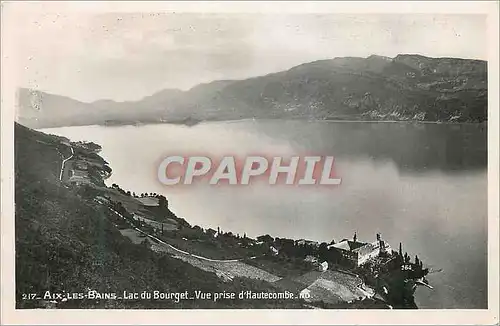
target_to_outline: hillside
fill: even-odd
[[[273,308],[280,307],[295,308],[302,307],[301,302],[268,301],[224,300],[216,302],[208,300],[186,300],[176,303],[171,300],[76,300],[60,301],[30,299],[29,294],[43,295],[47,291],[54,293],[82,293],[92,290],[103,292],[139,292],[144,291],[181,292],[188,291],[192,293],[196,290],[206,292],[227,291],[238,292],[242,290],[275,291],[274,287],[265,282],[246,278],[235,278],[230,282],[225,282],[214,273],[204,271],[170,255],[153,252],[147,245],[135,244],[121,234],[113,221],[113,217],[98,201],[88,200],[88,187],[71,187],[59,181],[62,158],[70,155],[69,140],[37,132],[15,124],[15,186],[16,280],[16,308],[220,308]],[[84,152],[80,151],[80,157],[85,156]]]
[[[20,123],[33,128],[97,124],[124,124],[174,122],[213,120],[228,120],[246,118],[381,120],[462,122],[482,122],[487,120],[487,65],[486,61],[449,58],[431,58],[418,55],[399,55],[393,58],[372,55],[367,58],[348,57],[317,61],[296,66],[286,71],[243,80],[227,80],[198,85],[187,91],[166,89],[136,102],[117,102],[105,100],[88,103],[79,102],[66,97],[20,88],[18,119]]]

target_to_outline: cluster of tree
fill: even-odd
[[[98,152],[102,150],[102,147],[99,145],[95,143],[86,141],[78,141],[73,143],[73,144],[77,145],[77,146],[92,152]]]
[[[143,193],[139,194],[139,195],[134,192],[129,191],[131,190],[126,191],[121,188],[118,184],[114,183],[113,183],[111,187],[113,189],[118,190],[121,194],[129,196],[136,198],[141,198],[148,197],[157,198],[159,201],[159,206],[161,207],[168,208],[168,201],[166,197],[160,194],[151,192],[152,193]]]
[[[130,191],[126,191],[121,188],[120,186],[115,183],[113,183],[111,187],[111,188],[116,190],[120,192],[121,194],[130,196],[132,195]]]
[[[149,234],[157,234],[155,235],[163,234],[164,230],[163,223],[161,223],[161,226],[156,228],[149,224],[145,222],[145,220],[138,217],[134,217],[133,214],[128,212],[121,202],[117,201],[111,201],[110,208],[117,212],[127,221],[132,225],[136,227]],[[113,218],[112,221],[118,224],[124,220],[119,221],[119,219]]]
[[[104,182],[103,180],[109,177],[111,173],[111,169],[106,165],[101,166],[89,165],[87,168],[87,174],[93,184],[100,186],[105,186]]]
[[[154,192],[148,193],[141,193],[140,195],[136,195],[136,194],[134,191],[133,196],[137,198],[150,197],[156,197],[159,195],[156,193],[152,193]]]
[[[99,191],[89,185],[85,184],[80,187],[76,188],[76,193],[80,195],[83,199],[88,200],[93,200],[98,193],[99,195]]]
[[[111,187],[113,189],[118,190],[121,194],[129,196],[134,196],[132,197],[138,198],[135,192],[131,192],[130,190],[126,191],[119,186],[118,184],[114,183],[113,183]],[[143,197],[145,196],[140,196]]]
[[[337,249],[332,247],[328,248],[330,244],[336,244],[333,239],[329,244],[325,242],[320,243],[309,241],[288,239],[278,237],[274,238],[267,234],[265,235],[257,236],[257,241],[266,243],[268,245],[278,249],[277,259],[296,259],[300,262],[309,256],[315,257],[319,261],[326,261],[330,266],[340,264],[347,265],[350,263]]]
[[[244,248],[248,248],[252,247],[255,243],[255,240],[252,239],[248,237],[247,236],[245,232],[243,235],[238,234],[234,234],[231,232],[224,232],[219,230],[217,238],[222,244],[228,246],[232,246],[237,245]]]
[[[211,240],[216,241],[222,244],[233,246],[237,244],[241,245],[250,243],[253,240],[246,236],[246,232],[242,237],[240,234],[235,234],[229,231],[227,232],[222,231],[219,226],[216,230],[209,228],[205,229],[197,225],[192,226],[188,224],[187,226],[181,226],[176,232],[177,236],[181,236],[187,239],[192,240],[205,240],[203,241]]]
[[[133,219],[133,215],[126,210],[126,209],[121,202],[117,201],[112,201],[111,204],[111,208],[123,216],[124,218],[129,219]]]
[[[396,254],[395,267],[400,270],[407,273],[407,277],[411,279],[421,278],[427,275],[430,269],[423,267],[423,262],[416,254],[413,262],[406,251],[403,255],[402,243],[400,243],[398,252]]]

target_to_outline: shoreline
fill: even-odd
[[[467,125],[488,126],[488,121],[476,122],[466,122],[432,121],[410,120],[355,120],[333,119],[318,119],[296,118],[244,118],[240,119],[220,120],[203,120],[193,125],[190,125],[182,123],[162,121],[154,122],[145,122],[129,123],[106,125],[108,124],[91,124],[73,125],[55,126],[36,128],[32,129],[40,131],[54,129],[76,127],[93,127],[93,126],[114,128],[119,127],[125,127],[129,126],[134,127],[140,127],[154,125],[171,125],[175,126],[188,127],[190,128],[205,124],[228,123],[254,122],[265,121],[281,121],[285,122],[294,121],[300,121],[310,123],[322,122],[323,123],[381,123],[394,124],[398,123],[419,125],[417,124],[446,125]]]
[[[198,265],[200,260],[209,263],[234,263],[238,262],[249,267],[259,269],[266,273],[270,273],[279,277],[279,279],[289,279],[289,277],[280,273],[276,273],[275,267],[272,266],[279,263],[282,254],[281,251],[285,249],[283,241],[290,241],[293,243],[292,247],[299,248],[302,242],[307,243],[306,250],[310,256],[314,258],[316,262],[307,269],[300,272],[302,268],[298,268],[307,260],[300,256],[292,259],[298,259],[296,263],[287,267],[294,277],[300,277],[300,274],[317,271],[318,266],[314,265],[324,260],[329,262],[327,269],[332,273],[340,272],[349,274],[361,280],[364,286],[373,289],[375,297],[369,296],[370,299],[375,299],[380,300],[391,306],[395,304],[398,306],[404,303],[394,302],[389,298],[384,298],[385,296],[377,286],[374,285],[378,282],[368,281],[374,276],[369,273],[365,276],[361,264],[357,266],[351,266],[344,262],[340,261],[334,262],[325,257],[321,258],[320,249],[323,245],[328,246],[325,242],[291,238],[293,239],[274,237],[267,235],[258,236],[254,238],[245,235],[241,238],[239,234],[234,234],[230,231],[225,232],[217,230],[217,236],[208,242],[218,243],[221,256],[231,252],[231,257],[211,256],[206,253],[212,251],[205,247],[209,244],[198,243],[198,240],[193,240],[182,238],[183,241],[176,241],[176,237],[183,237],[179,236],[165,235],[163,233],[163,222],[160,222],[162,225],[161,235],[158,228],[154,227],[147,223],[141,224],[139,220],[139,225],[131,225],[136,231],[153,240],[154,242],[161,243],[182,254],[184,258],[177,258],[185,260],[201,269],[205,268]],[[388,284],[387,287],[391,289],[397,286],[392,284],[400,279],[408,280],[411,288],[404,291],[411,291],[406,294],[409,303],[412,308],[418,309],[415,302],[415,294],[417,286],[414,276],[401,276],[400,268],[396,266],[394,275],[393,272],[385,272],[383,277],[381,277],[382,282]],[[224,248],[227,244],[226,237],[251,244],[252,248],[247,246],[237,249],[238,246]],[[105,186],[103,194],[112,190],[116,191],[118,189],[123,195],[132,198],[129,200],[136,200],[140,197],[130,195],[130,191],[121,190],[118,185],[111,187],[105,184]],[[401,259],[397,257],[403,257],[401,251],[399,254],[395,251],[391,249],[388,257],[381,260],[390,259],[386,262]],[[182,227],[191,230],[199,229],[202,235],[207,233],[211,228],[204,229],[197,226],[193,226],[185,219],[187,226]],[[222,275],[232,280],[231,272],[221,272],[215,274]],[[118,215],[127,223],[130,223],[130,219],[126,218],[122,215],[113,210]],[[377,266],[377,260],[369,262],[369,266]],[[254,248],[259,248],[263,250],[261,254],[254,252]],[[121,201],[118,199],[114,199],[108,198],[113,204]],[[146,214],[141,217],[153,219],[153,216]],[[238,250],[243,250],[243,255],[238,256]],[[193,259],[198,260],[197,264],[189,260]],[[405,258],[405,262],[411,264],[410,260]],[[416,275],[420,275],[417,268],[415,270]],[[167,205],[165,208],[174,214],[170,209]],[[417,260],[413,266],[419,266]],[[152,194],[148,196],[158,196],[158,194]],[[333,252],[338,252],[333,248]],[[290,253],[284,255],[287,257]],[[268,237],[267,241],[264,237]],[[332,251],[328,248],[328,252]],[[382,254],[377,254],[378,257]],[[412,267],[412,274],[414,269]]]

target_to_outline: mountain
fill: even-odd
[[[100,124],[115,120],[131,122],[149,119],[154,121],[164,113],[168,114],[168,104],[182,93],[182,91],[176,90],[164,90],[147,97],[139,101],[117,102],[110,100],[101,100],[90,103],[81,102],[68,97],[46,93],[40,91],[21,88],[18,92],[18,116],[17,121],[26,126],[34,128]]]
[[[23,89],[19,93],[19,122],[33,128],[112,123],[119,124],[173,122],[182,122],[188,119],[197,120],[227,120],[247,118],[281,118],[371,120],[403,120],[461,122],[482,122],[487,120],[487,65],[486,61],[451,58],[432,58],[419,55],[404,54],[391,58],[373,55],[367,58],[345,57],[306,63],[281,72],[243,80],[227,80],[198,85],[187,91],[165,90],[135,102],[98,101],[91,103],[83,103],[64,97]]]

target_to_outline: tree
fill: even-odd
[[[159,206],[163,208],[168,208],[168,201],[165,196],[159,195],[158,198],[159,202]]]
[[[142,245],[147,248],[151,248],[151,245],[148,239],[149,238],[145,238],[141,243],[141,245]]]
[[[402,244],[400,241],[399,246],[399,254],[402,258],[403,257]]]
[[[269,235],[267,233],[266,235],[262,235],[257,237],[257,240],[260,241],[267,243],[271,243],[275,240]]]
[[[323,242],[319,245],[319,249],[318,254],[321,260],[323,260],[327,259],[328,253],[328,247],[327,243]]]
[[[404,257],[404,262],[406,263],[410,263],[411,259],[409,255],[408,256],[407,252],[405,252]]]

